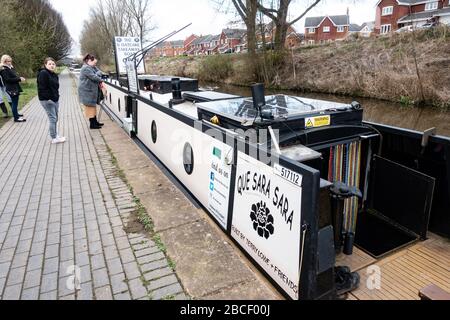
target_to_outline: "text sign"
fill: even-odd
[[[208,197],[209,202],[208,205],[208,210],[216,219],[220,223],[225,230],[228,226],[228,214],[230,194],[231,170],[231,163],[233,155],[233,149],[227,145],[216,141],[211,144],[210,151],[210,163],[209,182],[208,186],[209,190]]]
[[[115,48],[118,71],[120,73],[127,73],[127,69],[126,65],[128,57],[142,49],[141,42],[140,38],[136,37],[115,37]],[[137,73],[145,73],[144,62],[143,60],[137,68]]]
[[[292,299],[299,299],[299,273],[301,222],[301,211],[302,187],[282,177],[272,168],[250,157],[239,151],[238,155],[232,226],[232,236],[243,248]],[[299,181],[303,180],[301,175]]]
[[[127,61],[126,66],[127,75],[128,79],[129,91],[138,94],[139,92],[139,86],[138,79],[135,66],[135,62],[133,61]]]
[[[320,116],[316,117],[308,118],[305,119],[305,124],[307,129],[312,128],[316,128],[326,126],[330,126],[331,124],[331,116],[327,115],[325,116]]]

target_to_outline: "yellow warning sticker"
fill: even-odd
[[[331,124],[331,116],[327,115],[328,116],[321,116],[310,118],[306,118],[305,120],[306,128],[314,128],[326,126],[330,126]]]

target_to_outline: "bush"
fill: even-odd
[[[214,56],[209,56],[202,60],[200,64],[199,72],[198,76],[199,80],[205,81],[216,82],[221,82],[225,80],[233,75],[233,63],[232,56],[228,55],[212,55]]]

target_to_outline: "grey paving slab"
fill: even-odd
[[[6,123],[0,130],[0,222],[0,299],[50,300],[130,299],[146,298],[150,291],[145,285],[149,283],[143,275],[148,271],[147,278],[167,276],[167,260],[151,240],[147,240],[143,234],[128,235],[126,225],[134,209],[133,196],[124,182],[117,175],[117,170],[100,131],[90,131],[79,104],[72,79],[67,72],[60,75],[60,116],[58,132],[67,138],[66,144],[52,145],[48,136],[48,118],[36,97],[24,109],[28,122],[19,125],[13,122]],[[155,259],[164,262],[154,264]]]

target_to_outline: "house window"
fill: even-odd
[[[310,30],[308,32],[312,34],[315,33],[315,28],[311,28],[307,29]]]
[[[387,25],[381,25],[381,34],[386,34],[390,32],[391,30],[391,25],[389,24],[385,24]]]
[[[389,6],[387,7],[383,7],[382,10],[382,16],[392,15],[393,11],[393,6]]]
[[[310,45],[314,45],[315,44],[315,40],[309,40],[308,43]]]
[[[323,28],[323,32],[327,32],[326,33],[330,32],[330,27],[328,26],[324,26]]]
[[[426,3],[425,7],[425,11],[435,10],[439,8],[438,7],[439,2],[437,0],[436,2]]]
[[[337,32],[344,32],[345,31],[345,27],[343,26],[338,26],[337,28]]]

